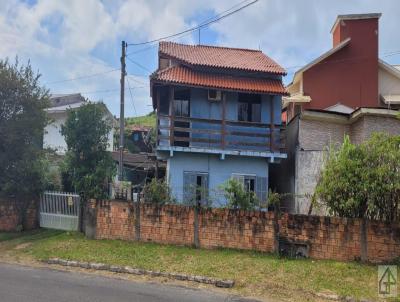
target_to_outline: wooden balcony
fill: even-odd
[[[206,148],[237,151],[252,151],[276,153],[285,153],[284,130],[284,125],[273,125],[261,123],[197,118],[189,117],[181,117],[158,114],[157,119],[157,146],[162,147],[175,146],[197,148]]]

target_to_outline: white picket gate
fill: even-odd
[[[56,192],[46,191],[41,195],[40,206],[40,226],[46,228],[65,230],[72,231],[77,231],[79,228],[80,206],[80,197],[78,194],[65,192]]]

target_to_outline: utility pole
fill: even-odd
[[[124,101],[125,81],[125,77],[126,73],[125,68],[126,46],[127,46],[125,41],[122,41],[122,45],[121,66],[121,70],[120,89],[121,87],[120,96],[120,129],[119,150],[119,171],[118,177],[119,181],[123,181],[123,162],[124,140]]]

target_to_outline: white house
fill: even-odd
[[[65,122],[67,118],[67,109],[75,109],[86,103],[85,99],[80,93],[73,94],[55,94],[50,97],[50,107],[46,110],[51,120],[51,122],[45,129],[43,141],[43,146],[46,148],[50,148],[55,150],[57,154],[64,155],[67,149],[67,146],[64,138],[61,134],[61,127]],[[113,151],[113,134],[114,130],[113,127],[109,134],[109,140],[108,151]],[[106,107],[106,111],[108,116],[113,120],[115,119]]]

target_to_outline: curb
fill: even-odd
[[[375,302],[373,301],[362,298],[359,300],[355,299],[354,297],[348,296],[340,296],[336,294],[332,293],[321,293],[323,292],[314,294],[316,297],[322,298],[328,300],[334,301],[353,302]]]
[[[225,280],[205,277],[203,276],[198,276],[174,273],[147,270],[135,268],[128,266],[121,266],[109,265],[101,263],[97,263],[74,261],[56,258],[50,258],[50,259],[42,261],[48,264],[55,265],[59,265],[71,267],[78,267],[86,269],[100,270],[112,272],[117,273],[122,273],[138,275],[146,275],[154,277],[166,277],[182,281],[189,281],[201,283],[206,284],[210,284],[222,288],[232,288],[235,282],[232,280]]]

